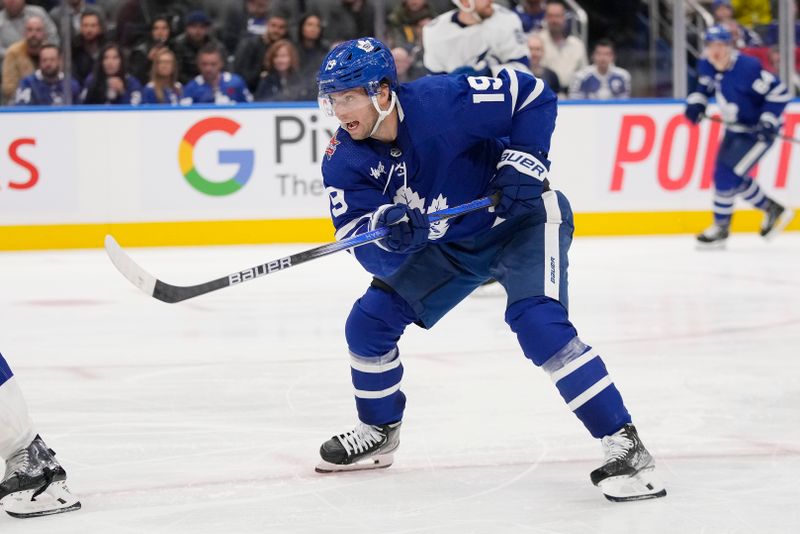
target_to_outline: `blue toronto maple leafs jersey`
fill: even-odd
[[[195,78],[188,82],[184,89],[183,97],[181,99],[181,104],[186,105],[206,103],[209,104],[231,104],[249,102],[253,102],[253,97],[246,85],[244,81],[239,75],[228,72],[222,72],[220,76],[218,87],[214,88],[205,81],[201,75],[196,76]]]
[[[709,97],[715,94],[724,121],[750,127],[765,119],[777,123],[780,116],[791,97],[786,86],[774,75],[763,69],[757,59],[734,52],[731,65],[728,69],[720,72],[705,58],[698,63],[698,77],[696,90],[687,97],[688,104],[697,103],[705,105]],[[728,127],[734,131],[747,129],[747,128]]]
[[[339,128],[328,146],[322,162],[322,174],[331,205],[331,212],[337,239],[343,239],[367,231],[371,214],[384,204],[404,203],[428,213],[474,200],[486,194],[501,155],[506,148],[531,154],[548,154],[556,116],[556,96],[542,81],[528,74],[505,68],[495,78],[466,76],[428,76],[400,86],[398,93],[398,137],[391,143],[384,143],[371,138],[355,142],[344,129]],[[462,240],[492,227],[497,217],[485,210],[433,224],[428,237],[433,243]],[[367,271],[379,276],[390,275],[408,256],[385,251],[378,246],[368,245],[354,249],[354,254]]]
[[[64,74],[60,73],[58,79],[52,82],[44,79],[40,70],[36,70],[34,73],[22,79],[16,91],[14,101],[15,105],[64,105],[65,101],[64,97],[66,81]],[[77,81],[70,77],[71,91],[73,102],[78,100],[80,93],[80,86]]]

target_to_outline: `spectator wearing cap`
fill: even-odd
[[[44,22],[40,16],[34,15],[25,20],[24,38],[9,47],[2,68],[2,101],[10,102],[18,85],[22,79],[33,73],[38,65],[40,51],[45,44],[45,27]]]
[[[28,18],[36,15],[44,23],[44,42],[54,44],[58,43],[58,34],[55,25],[43,8],[33,5],[27,5],[25,0],[4,0],[4,7],[0,12],[0,64],[3,60],[7,50],[11,45],[23,39],[25,32],[25,24]]]
[[[80,84],[72,77],[67,78],[62,69],[62,60],[60,50],[56,45],[46,44],[41,47],[39,58],[39,68],[33,73],[22,79],[15,93],[14,105],[40,105],[49,106],[66,104],[65,92],[66,84],[71,84],[72,102],[77,102],[80,91]]]
[[[566,22],[566,9],[563,3],[559,1],[552,1],[547,3],[545,14],[546,27],[536,34],[540,36],[544,45],[544,55],[541,62],[542,66],[549,68],[556,73],[562,88],[568,88],[574,74],[588,64],[585,46],[579,38],[568,34]]]
[[[631,89],[631,78],[628,71],[615,65],[614,61],[615,57],[613,44],[610,40],[602,39],[596,43],[592,56],[593,63],[577,72],[574,77],[570,86],[569,97],[575,99],[591,99],[595,100],[626,99],[630,97]]]
[[[734,16],[734,9],[731,0],[714,0],[712,7],[712,12],[715,23],[723,26],[730,31],[736,48],[757,47],[763,45],[761,38],[756,32],[741,25]]]
[[[239,75],[223,70],[224,60],[221,50],[213,44],[208,44],[198,51],[197,57],[198,67],[200,74],[190,81],[184,88],[181,104],[185,105],[198,104],[209,104],[224,105],[248,102],[253,102],[253,97],[245,82]]]
[[[537,34],[531,34],[528,38],[527,42],[529,51],[529,57],[530,63],[529,67],[532,73],[538,78],[542,79],[551,89],[554,93],[558,94],[563,92],[557,75],[549,68],[542,66],[541,62],[544,55],[544,45],[541,37]]]
[[[80,83],[84,83],[86,79],[92,72],[101,50],[105,43],[104,21],[98,11],[89,8],[83,11],[80,18],[80,27],[78,35],[73,41],[72,56],[72,74]]]
[[[199,50],[209,45],[216,47],[222,53],[223,63],[227,53],[222,44],[210,34],[211,20],[204,11],[197,10],[188,14],[185,20],[185,31],[174,40],[173,48],[179,65],[179,80],[184,84],[198,75],[197,56]]]
[[[276,13],[269,18],[265,32],[259,36],[249,36],[241,41],[234,55],[233,71],[238,74],[244,79],[251,91],[255,90],[259,82],[266,52],[271,45],[282,39],[288,38],[288,19],[280,13]]]

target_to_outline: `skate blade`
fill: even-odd
[[[75,496],[71,494],[63,480],[51,483],[44,492],[34,498],[35,490],[28,490],[10,494],[0,501],[0,504],[10,516],[21,519],[45,516],[79,510],[82,505]]]
[[[726,250],[726,239],[721,241],[717,241],[710,243],[696,242],[695,248],[699,251],[703,251]]]
[[[322,460],[315,468],[316,473],[330,473],[356,471],[387,468],[391,466],[393,462],[393,454],[383,454],[362,460],[362,461],[350,464],[335,464]]]
[[[780,216],[771,230],[762,237],[768,241],[773,238],[785,228],[791,221],[794,217],[795,214],[793,210],[786,208]]]
[[[643,470],[632,476],[621,476],[608,478],[600,482],[598,486],[609,501],[616,502],[625,502],[657,498],[666,496],[666,490],[663,484],[654,472],[654,468],[648,468]]]

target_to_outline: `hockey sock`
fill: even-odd
[[[621,396],[607,372],[605,365],[598,353],[575,337],[564,347],[549,359],[543,366],[550,376],[568,406],[595,438],[611,435],[624,425],[631,422],[631,418],[623,403]]]
[[[713,201],[713,207],[714,223],[718,226],[726,228],[730,225],[730,223],[734,209],[735,191],[724,191],[716,190]]]
[[[22,393],[10,368],[3,356],[0,353],[0,457],[7,458],[20,449],[30,444],[36,434],[33,428]]]
[[[559,392],[570,408],[594,437],[598,438],[614,433],[631,420],[620,395],[607,373],[604,363],[597,353],[581,342],[574,327],[568,319],[566,309],[557,301],[544,297],[532,297],[512,304],[506,311],[506,321],[517,336],[525,356],[549,373]]]
[[[744,177],[739,190],[743,199],[758,209],[765,210],[769,204],[769,200],[759,186],[756,181],[749,177]]]
[[[403,375],[403,367],[400,361],[397,343],[406,326],[415,320],[416,316],[410,306],[395,293],[371,286],[362,298],[355,303],[348,318],[345,330],[351,358],[351,373],[359,419],[366,424],[379,425],[401,421],[406,399],[399,386]]]

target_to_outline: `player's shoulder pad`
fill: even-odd
[[[331,138],[323,154],[321,167],[324,181],[326,185],[344,186],[353,183],[354,176],[360,176],[364,174],[359,168],[359,163],[365,160],[364,152],[370,150],[364,144],[353,141],[349,134],[340,127]]]

